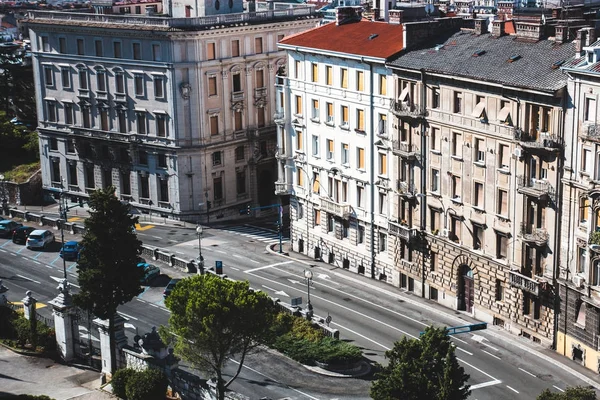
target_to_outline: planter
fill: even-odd
[[[350,374],[355,373],[360,371],[362,366],[362,359],[357,361],[348,363],[337,364],[325,363],[315,361],[315,365],[326,370],[338,373],[345,374]]]

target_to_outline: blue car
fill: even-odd
[[[79,259],[79,255],[81,248],[80,242],[75,241],[67,241],[62,247],[60,251],[60,257],[64,258],[65,260],[69,260],[74,261]]]
[[[160,275],[160,269],[156,266],[155,265],[143,262],[136,265],[140,268],[143,268],[144,274],[140,282],[142,284],[147,284],[153,279]]]

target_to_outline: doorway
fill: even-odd
[[[458,297],[458,302],[457,306],[458,310],[467,311],[465,312],[471,313],[473,309],[474,299],[474,282],[473,271],[466,265],[461,265],[459,270],[458,285],[459,290]]]

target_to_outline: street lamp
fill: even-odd
[[[0,178],[1,190],[2,190],[1,194],[2,208],[2,212],[6,215],[8,215],[8,200],[6,195],[5,184],[5,176],[2,174],[0,174]]]
[[[312,305],[310,301],[310,287],[312,283],[313,275],[312,271],[310,270],[306,270],[304,271],[304,275],[307,285],[307,310],[306,315],[307,319],[311,320],[313,315],[313,309]]]
[[[198,236],[198,242],[199,246],[198,247],[199,251],[198,262],[201,275],[203,272],[204,264],[204,260],[202,254],[201,242],[203,230],[202,226],[199,223],[196,229],[196,232]]]

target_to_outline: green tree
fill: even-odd
[[[465,373],[463,367],[459,365],[455,356],[455,349],[448,336],[445,328],[428,327],[419,339],[410,339],[406,337],[395,343],[393,349],[386,351],[385,355],[388,360],[388,366],[379,365],[379,371],[371,387],[370,395],[375,400],[389,400],[393,399],[414,400],[424,399],[439,400],[465,400],[470,394],[469,385],[465,385],[470,376]]]
[[[210,274],[193,276],[180,281],[165,302],[166,306],[171,312],[168,326],[162,326],[160,332],[162,339],[167,343],[171,343],[174,347],[175,354],[202,370],[216,377],[218,399],[223,400],[226,388],[237,378],[243,365],[245,356],[257,346],[272,340],[271,327],[276,318],[277,311],[271,299],[264,293],[250,290],[248,282],[232,281]],[[225,383],[222,376],[222,370],[228,359],[238,357],[239,364],[235,375]]]
[[[109,331],[112,366],[110,371],[116,371],[116,362],[114,342],[114,317],[119,306],[127,302],[142,292],[140,284],[143,274],[142,269],[137,267],[138,259],[141,249],[141,243],[137,238],[134,228],[138,218],[128,215],[128,206],[122,203],[114,194],[114,186],[94,191],[91,195],[88,203],[90,207],[90,217],[85,220],[86,232],[83,237],[82,244],[83,248],[78,263],[78,279],[81,291],[74,296],[74,302],[83,309],[91,312],[97,317],[109,320]]]
[[[537,400],[596,400],[597,398],[595,390],[591,387],[576,386],[578,387],[568,387],[564,393],[552,392],[547,389],[542,392],[537,398]]]

